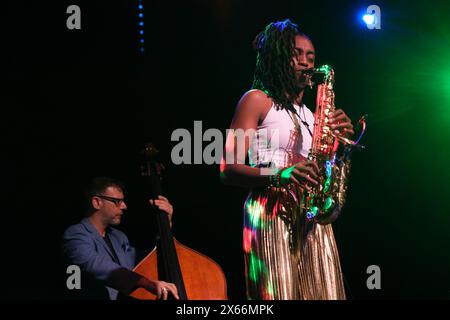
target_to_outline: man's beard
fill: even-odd
[[[116,216],[112,218],[111,218],[109,222],[109,225],[119,225],[121,222],[121,216]]]

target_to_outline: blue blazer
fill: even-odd
[[[112,253],[108,245],[96,229],[90,222],[88,218],[84,218],[80,223],[71,226],[64,232],[63,239],[63,253],[66,265],[78,265],[82,271],[81,276],[81,290],[75,289],[70,291],[76,291],[78,297],[94,299],[117,299],[118,294],[118,290],[109,286],[111,283],[110,278],[114,271],[123,268],[132,270],[136,264],[136,249],[131,246],[127,237],[124,233],[111,227],[108,234],[118,258],[119,263],[114,262]]]

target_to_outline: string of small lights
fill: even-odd
[[[145,50],[145,41],[144,22],[144,1],[142,0],[138,0],[138,7],[137,5],[138,11],[138,32],[139,36],[138,49],[140,54],[144,54]]]

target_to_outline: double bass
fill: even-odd
[[[156,248],[151,252],[135,267],[133,271],[150,279],[156,279],[175,284],[177,288],[180,300],[227,300],[227,289],[225,276],[220,266],[214,261],[208,257],[188,247],[183,245],[173,237],[168,215],[155,207],[158,230],[158,240]],[[161,182],[161,175],[163,168],[162,164],[157,160],[159,152],[152,143],[145,145],[143,152],[143,162],[141,166],[141,174],[152,191],[155,200],[162,193]],[[137,299],[156,300],[157,296],[142,288],[139,288],[130,294],[131,297]]]

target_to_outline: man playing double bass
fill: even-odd
[[[67,265],[77,265],[81,270],[81,289],[77,290],[81,298],[88,299],[117,299],[119,293],[128,295],[138,288],[142,288],[156,295],[160,299],[166,300],[170,295],[178,299],[177,287],[173,284],[146,278],[132,271],[137,262],[136,251],[129,243],[127,236],[122,232],[112,227],[120,224],[123,212],[127,207],[124,201],[123,186],[120,182],[106,177],[94,178],[86,191],[86,200],[89,206],[86,217],[79,223],[71,226],[63,233],[63,254]],[[155,206],[168,214],[170,220],[173,213],[173,207],[165,197],[160,196],[156,201],[150,200],[150,204]]]

